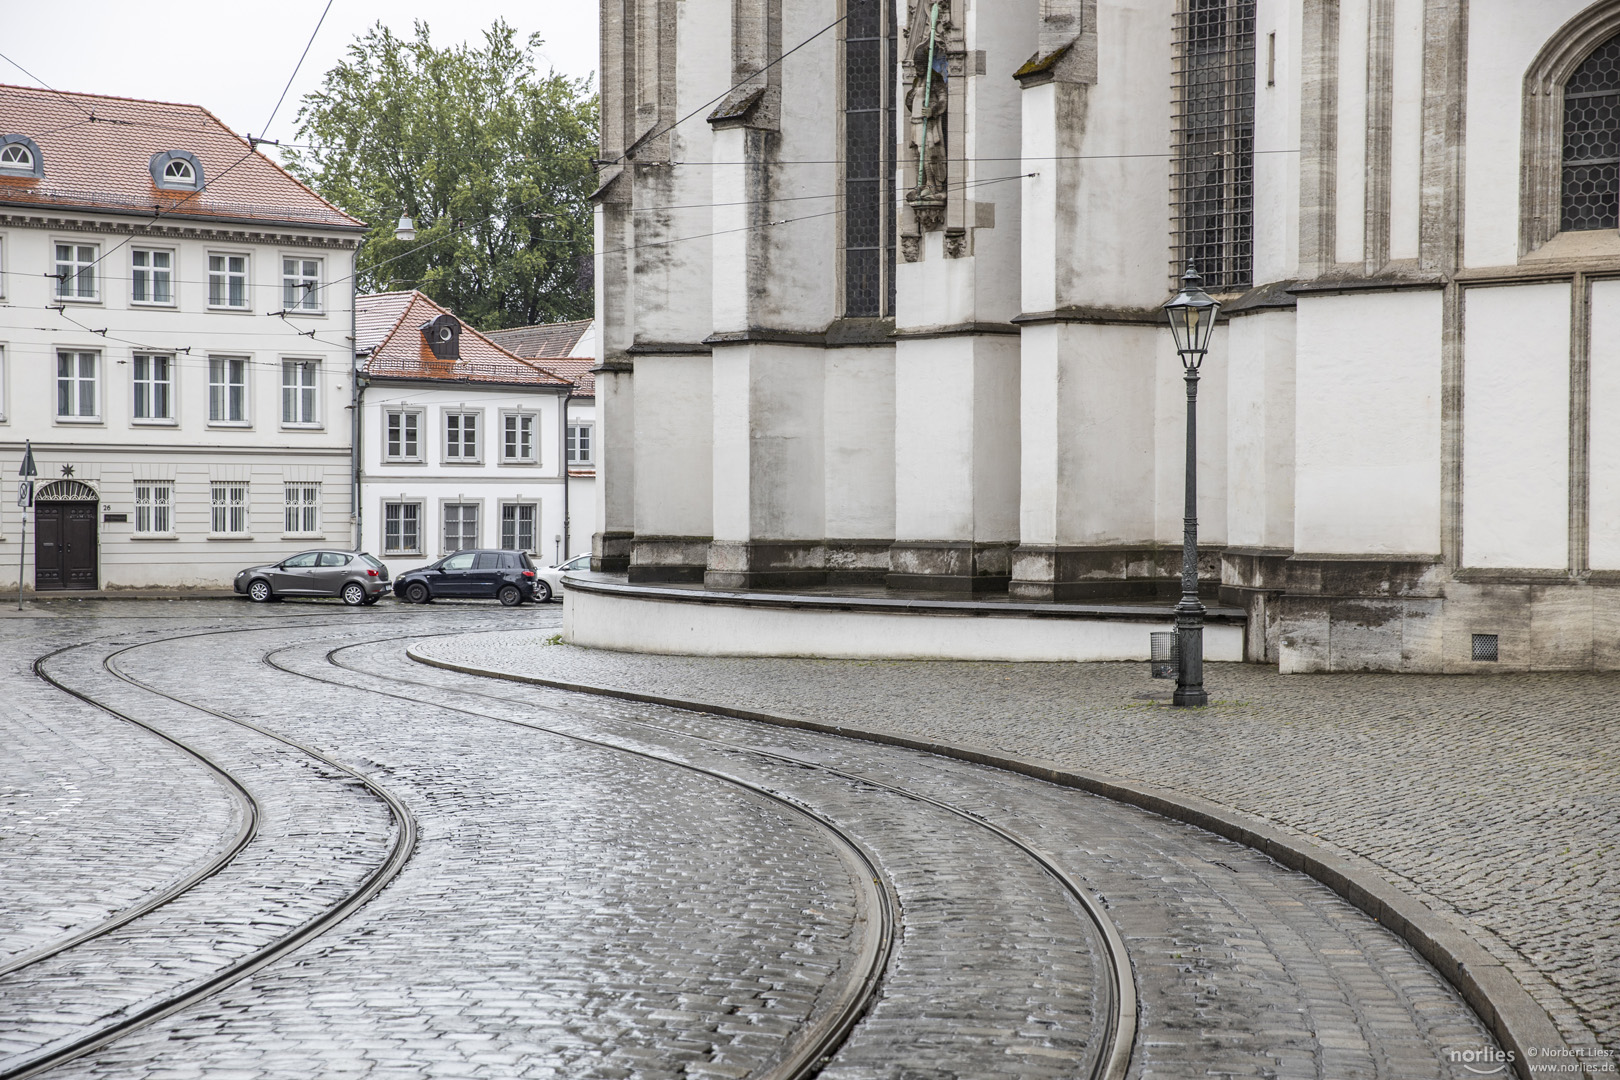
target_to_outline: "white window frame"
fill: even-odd
[[[441,555],[448,555],[456,551],[481,547],[484,520],[482,512],[483,500],[456,498],[441,500],[439,508]],[[461,540],[466,540],[469,534],[465,513],[469,508],[472,512],[471,543],[458,542],[454,545],[449,544],[452,507],[456,513],[458,526],[456,535]]]
[[[134,509],[133,536],[139,538],[171,538],[176,535],[174,525],[174,482],[165,480],[135,480],[134,485]]]
[[[383,412],[383,422],[381,426],[383,462],[391,463],[419,463],[423,461],[423,410],[418,408],[384,407]],[[411,427],[415,445],[413,451],[407,452],[406,431],[407,426]],[[395,442],[394,431],[396,419],[399,427],[398,452],[392,448]],[[407,417],[411,419],[410,425],[405,424]]]
[[[442,461],[448,465],[474,465],[483,463],[484,426],[482,422],[484,411],[458,408],[444,410],[442,428]],[[465,424],[470,419],[474,426],[473,455],[462,455],[461,451],[465,449]],[[457,436],[452,439],[451,430],[453,419],[457,427]]]
[[[99,243],[86,243],[75,240],[52,240],[53,273],[56,283],[51,292],[52,301],[59,303],[101,303],[102,295],[99,267],[101,247]],[[71,248],[72,256],[65,262],[60,259],[60,248]],[[90,292],[84,292],[84,280],[88,272]],[[71,273],[64,275],[63,267],[74,267]],[[84,255],[86,251],[91,252],[87,261]]]
[[[252,362],[249,357],[229,355],[209,355],[207,359],[208,387],[208,423],[210,427],[248,428],[252,426]],[[241,418],[231,418],[231,390],[239,385],[241,389]],[[231,379],[234,364],[241,364],[241,384]],[[221,365],[219,369],[224,375],[223,380],[216,380],[216,364]],[[220,406],[219,411],[222,415],[216,415],[216,405]]]
[[[209,537],[216,539],[236,539],[251,538],[251,487],[249,481],[210,481],[210,526]]]
[[[7,276],[5,272],[5,245],[6,237],[0,234],[0,301],[6,298],[6,284]]]
[[[540,536],[539,530],[541,521],[540,504],[535,501],[504,501],[499,504],[499,546],[504,550],[538,551]],[[531,544],[525,545],[519,543],[521,536],[517,534],[521,522],[515,519],[519,515],[514,514],[511,538],[514,542],[508,543],[508,511],[520,511],[524,509],[531,511],[531,518],[529,524]]]
[[[515,409],[502,411],[500,433],[501,459],[502,465],[538,465],[540,461],[539,450],[539,413],[535,411]],[[511,453],[512,442],[508,439],[509,427],[513,421],[518,421],[516,432],[519,437],[518,453]],[[524,448],[521,444],[522,426],[521,422],[525,417],[529,420],[527,456],[523,456]]]
[[[207,256],[207,306],[210,310],[225,311],[251,312],[251,263],[249,255],[241,252],[219,251],[208,251]],[[229,304],[231,279],[237,276],[241,278],[242,304]],[[224,302],[214,303],[214,285],[216,277],[220,279],[221,288],[219,294]],[[242,268],[239,274],[231,269],[232,259],[241,259]],[[213,265],[215,259],[223,260],[221,269],[216,271]]]
[[[422,528],[425,515],[425,506],[421,500],[399,499],[383,501],[381,514],[383,555],[388,556],[419,556],[423,553],[422,538]],[[415,508],[415,546],[404,546],[405,532],[405,508]],[[397,519],[396,531],[401,544],[389,547],[390,515]]]
[[[281,390],[282,426],[292,428],[319,428],[321,424],[321,365],[319,360],[308,358],[283,358],[281,365]],[[310,382],[289,383],[289,375],[295,371],[308,371]],[[307,395],[307,409],[303,408],[298,399]],[[289,404],[295,406],[289,415]]]
[[[281,259],[281,308],[287,315],[324,315],[324,260],[318,257],[282,254]],[[289,273],[288,264],[295,264],[293,271]],[[308,269],[314,266],[313,275]]]
[[[148,425],[171,426],[176,425],[177,409],[175,398],[177,380],[175,376],[177,368],[175,355],[167,353],[135,352],[131,358],[131,398],[130,421],[132,425]],[[151,412],[155,396],[154,390],[161,385],[166,391],[167,413],[144,416],[139,415],[142,404]],[[156,361],[163,361],[166,365],[166,377],[160,380],[155,377]],[[143,367],[146,375],[143,379]]]
[[[566,429],[566,450],[568,466],[595,467],[595,456],[594,421],[581,420],[569,422]],[[579,438],[576,433],[584,431],[584,454],[580,453]]]
[[[7,423],[9,419],[8,407],[9,397],[8,371],[6,356],[6,347],[4,343],[0,343],[0,423]]]
[[[284,487],[283,536],[288,538],[297,537],[321,537],[321,483],[286,481]]]
[[[131,248],[130,257],[130,298],[131,305],[147,307],[173,308],[177,306],[176,252],[172,248],[152,247]],[[169,299],[165,300],[141,299],[137,296],[137,283],[144,273],[151,287],[148,291],[155,294],[159,268],[154,264],[157,256],[167,257],[169,265],[161,271],[167,279]],[[148,265],[142,266],[139,261],[141,256],[148,257]]]
[[[58,423],[101,423],[104,398],[102,382],[102,356],[99,350],[82,349],[69,347],[55,350],[57,358],[56,374],[53,380],[53,395],[56,404],[55,418]],[[87,381],[91,384],[94,403],[93,413],[75,412],[62,413],[61,408],[61,391],[63,380],[61,369],[61,359],[67,356],[74,357],[73,365],[74,371],[68,376],[73,404],[82,408],[83,400],[82,386]],[[91,358],[91,374],[87,380],[83,372],[83,362],[86,357]]]

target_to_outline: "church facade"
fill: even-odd
[[[1461,0],[603,0],[602,153],[598,202],[598,568],[641,582],[784,590],[843,584],[1057,602],[1177,595],[1181,550],[1185,402],[1180,363],[1161,309],[1189,261],[1223,305],[1199,398],[1200,578],[1207,597],[1247,610],[1246,657],[1286,670],[1462,671],[1620,668],[1620,2]]]

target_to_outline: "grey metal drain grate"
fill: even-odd
[[[1496,662],[1499,658],[1498,651],[1498,634],[1472,634],[1472,660]]]

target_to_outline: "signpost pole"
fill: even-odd
[[[34,478],[37,474],[37,468],[31,451],[31,440],[25,442],[24,452],[19,471],[18,503],[21,510],[22,523],[19,543],[18,610],[23,611],[23,582],[25,565],[27,513],[33,502],[34,486]]]

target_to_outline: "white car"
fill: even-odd
[[[563,591],[561,580],[564,574],[573,572],[589,570],[591,557],[588,553],[571,558],[560,565],[541,568],[536,571],[536,582],[534,590],[534,599],[536,603],[542,603],[561,596]]]

